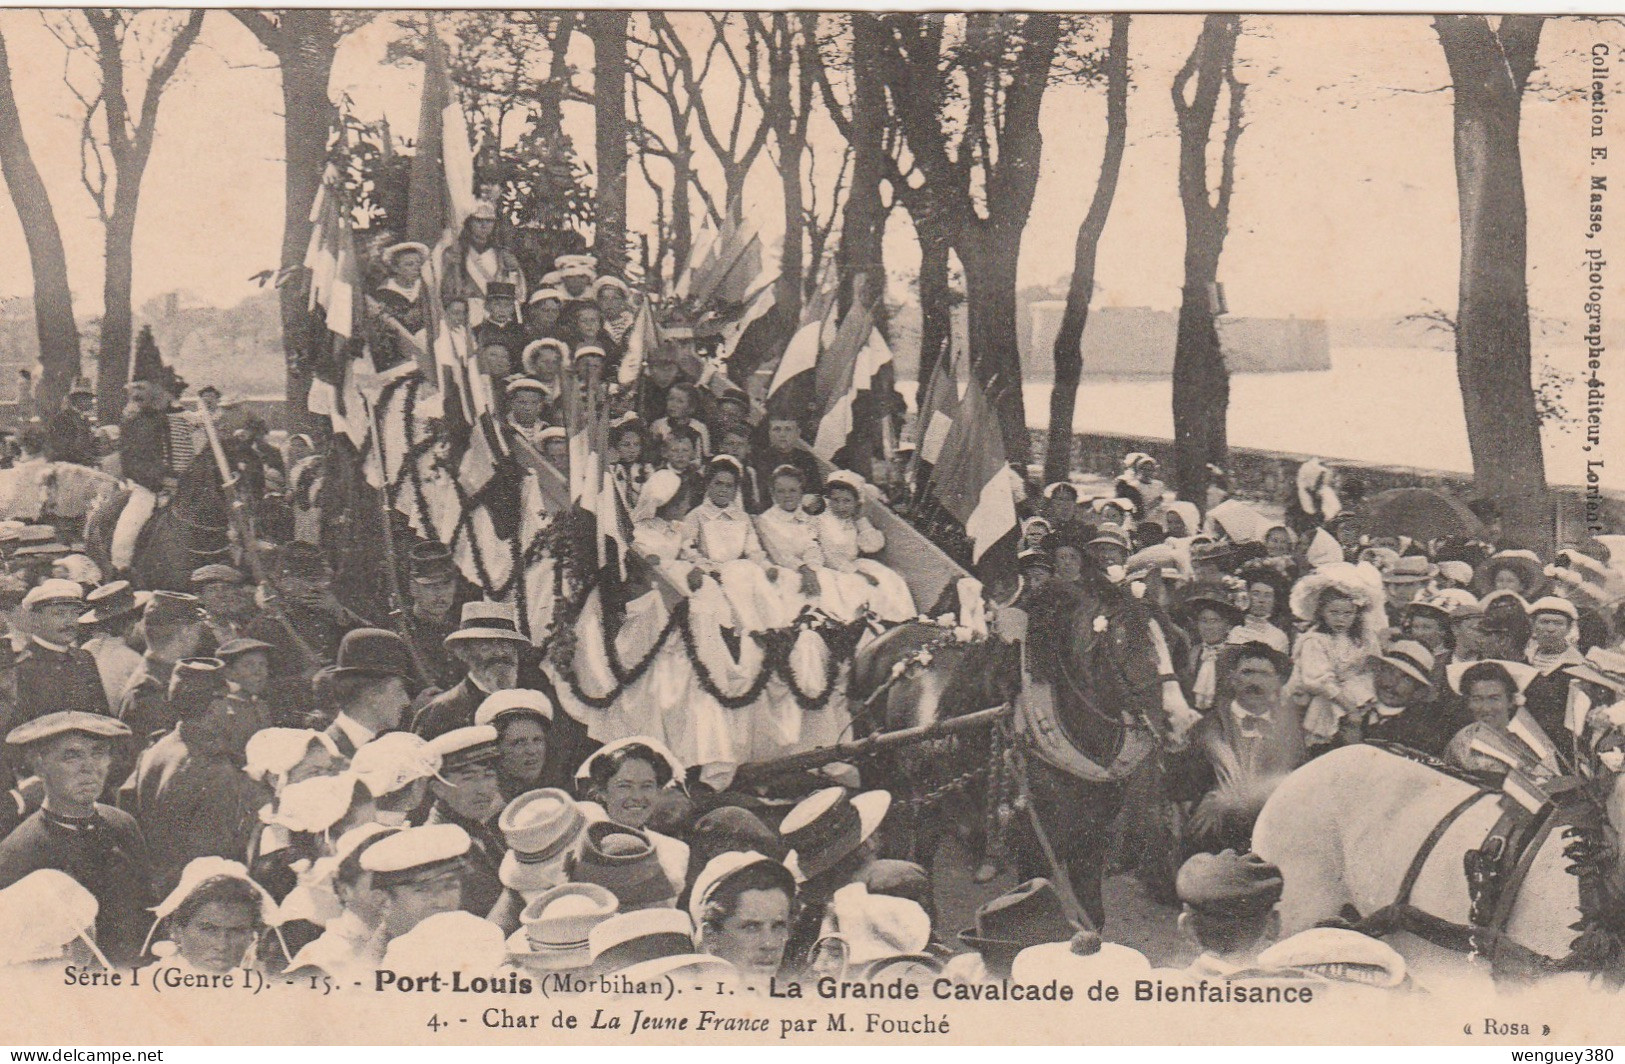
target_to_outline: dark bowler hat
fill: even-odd
[[[1196,912],[1219,917],[1257,916],[1268,912],[1281,898],[1284,882],[1279,868],[1253,853],[1240,854],[1228,849],[1216,854],[1205,853],[1194,855],[1181,867],[1176,877],[1176,892],[1181,902]]]
[[[171,591],[159,590],[152,592],[143,612],[143,623],[147,625],[177,625],[203,620],[203,610],[197,596]]]
[[[7,746],[22,747],[68,733],[81,733],[104,739],[118,739],[130,736],[130,730],[123,722],[106,715],[82,711],[60,711],[46,714],[13,728],[6,736]]]
[[[138,596],[129,581],[119,580],[99,586],[85,597],[85,603],[90,609],[79,617],[79,623],[89,625],[131,616],[142,611],[146,600],[146,595]]]
[[[990,968],[1006,969],[1022,949],[1051,942],[1067,941],[1081,929],[1067,913],[1061,898],[1050,881],[1044,878],[1035,878],[1018,885],[982,905],[976,912],[974,927],[960,932],[958,936],[963,943],[983,955]]]
[[[225,696],[230,689],[223,674],[224,662],[217,658],[196,657],[182,659],[176,663],[172,672],[166,699],[181,720],[201,714],[217,699]]]
[[[420,583],[438,583],[456,580],[458,573],[450,549],[440,542],[425,542],[414,546],[410,551],[409,558],[412,581]]]
[[[285,545],[278,554],[278,570],[281,575],[296,578],[315,580],[325,579],[330,576],[330,570],[325,557],[319,548],[303,541],[295,540]]]
[[[328,676],[352,675],[378,677],[408,677],[412,675],[413,665],[410,648],[398,634],[383,629],[371,628],[357,628],[343,636],[334,665],[323,671]]]

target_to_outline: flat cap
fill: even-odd
[[[220,583],[239,585],[245,584],[247,580],[243,573],[229,565],[216,563],[202,566],[192,571],[189,582],[192,587],[200,587]]]
[[[60,711],[41,716],[13,728],[6,736],[6,744],[19,747],[67,733],[82,733],[102,738],[115,739],[129,736],[132,732],[123,722],[105,715],[81,711]]]
[[[360,859],[362,869],[380,876],[392,877],[398,882],[414,873],[429,870],[461,858],[470,850],[472,841],[466,830],[455,824],[436,824],[408,828],[381,840],[367,849]]]
[[[25,608],[32,608],[60,603],[83,603],[84,593],[80,584],[71,580],[51,578],[42,581],[24,595],[21,605]]]
[[[477,725],[451,729],[429,741],[427,745],[428,750],[439,755],[444,770],[493,759],[499,755],[497,744],[499,735],[497,729],[489,724]]]

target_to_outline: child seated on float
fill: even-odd
[[[609,439],[612,457],[611,474],[621,491],[624,500],[629,509],[636,506],[643,485],[654,470],[653,465],[641,459],[645,446],[645,425],[635,413],[627,412],[612,422]]]
[[[863,514],[862,493],[866,483],[862,477],[852,471],[838,470],[830,475],[825,488],[826,510],[816,518],[818,541],[827,567],[839,573],[856,574],[869,585],[865,601],[881,620],[896,623],[913,618],[917,612],[908,586],[896,572],[868,555],[878,554],[886,545],[885,536]]]
[[[733,456],[719,455],[705,467],[705,499],[684,517],[681,559],[716,578],[726,593],[742,631],[753,632],[786,625],[780,595],[770,582],[780,578],[780,570],[769,561],[751,520],[739,503],[739,485],[743,475],[743,465]]]
[[[855,573],[838,573],[826,567],[822,549],[819,544],[816,518],[802,509],[805,487],[803,472],[796,466],[787,462],[773,471],[771,490],[773,505],[755,518],[759,537],[770,559],[783,570],[793,571],[795,577],[783,571],[775,586],[790,616],[796,616],[805,606],[815,606],[839,620],[853,620],[868,598],[869,584]]]

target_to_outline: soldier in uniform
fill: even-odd
[[[274,598],[267,608],[245,628],[244,635],[270,645],[271,682],[268,697],[279,722],[292,725],[308,717],[315,709],[311,682],[317,672],[335,660],[340,642],[348,631],[368,624],[340,604],[331,589],[332,574],[320,550],[312,544],[296,540],[285,545],[278,554]]]
[[[258,809],[270,798],[269,791],[241,771],[241,748],[232,731],[223,661],[209,658],[190,658],[175,663],[167,693],[170,712],[179,723],[143,753],[121,796],[121,805],[135,817],[148,844],[159,893],[172,891],[188,863],[196,857],[215,856],[244,862]]]
[[[18,655],[16,674],[17,695],[11,727],[52,712],[66,710],[108,714],[109,708],[95,660],[86,651],[76,646],[79,616],[84,612],[84,597],[81,585],[69,580],[47,579],[30,590],[22,599],[22,608],[28,617],[29,643]]]
[[[471,602],[464,605],[459,628],[445,638],[445,646],[468,668],[468,674],[456,685],[423,706],[413,719],[412,730],[428,740],[451,730],[472,725],[476,711],[488,695],[517,686],[521,654],[531,646],[528,639],[518,633],[514,606],[487,602]]]
[[[424,679],[429,686],[445,691],[457,685],[467,673],[466,667],[446,648],[445,640],[457,627],[455,607],[459,589],[457,570],[449,549],[437,541],[415,545],[410,554],[411,581],[409,588],[411,607],[405,619],[407,634],[413,644],[415,659],[430,673]]]
[[[232,735],[232,746],[239,760],[245,753],[247,744],[254,734],[273,725],[272,712],[264,697],[270,679],[269,658],[270,645],[248,638],[239,638],[225,642],[215,652],[215,656],[225,664],[222,673],[229,686],[227,698],[230,720],[228,727]]]
[[[490,913],[504,890],[497,875],[507,847],[496,821],[504,806],[496,768],[499,755],[497,728],[488,724],[453,729],[440,735],[427,745],[442,757],[439,777],[428,781],[433,801],[427,824],[455,824],[467,831],[471,839],[464,877],[463,910],[482,917]]]
[[[130,485],[130,495],[114,527],[109,553],[115,573],[129,570],[141,532],[156,510],[161,493],[171,490],[198,450],[193,424],[174,408],[175,399],[185,387],[185,382],[160,361],[155,348],[138,344],[136,362],[128,389],[129,401],[119,434],[120,469]]]
[[[189,582],[192,593],[197,596],[205,613],[206,623],[217,646],[241,637],[255,613],[254,589],[242,572],[229,565],[215,563],[200,567],[191,573]]]
[[[63,711],[48,713],[11,730],[5,739],[9,748],[20,750],[32,774],[41,779],[44,803],[0,843],[0,890],[39,869],[54,868],[70,875],[97,898],[96,934],[98,945],[112,963],[124,968],[137,962],[145,934],[152,922],[148,907],[155,902],[146,845],[136,821],[126,813],[97,801],[106,786],[114,755],[114,745],[129,738],[128,728],[104,714]]]
[[[177,661],[199,655],[206,630],[201,606],[196,596],[168,591],[154,591],[144,611],[141,624],[148,645],[141,666],[131,677],[120,698],[117,715],[131,729],[138,747],[144,746],[154,737],[173,728],[176,722],[168,698],[172,671]]]

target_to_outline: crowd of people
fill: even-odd
[[[928,871],[885,855],[890,794],[849,764],[806,773],[790,793],[721,791],[649,733],[595,742],[510,604],[481,600],[440,542],[403,548],[408,602],[393,628],[373,623],[348,604],[310,521],[322,468],[307,437],[273,446],[262,421],[237,426],[250,497],[286,500],[281,520],[259,511],[269,560],[259,587],[232,554],[193,570],[187,592],[140,589],[127,577],[142,529],[185,465],[214,445],[219,391],[191,413],[176,405],[185,383],[163,365],[138,366],[116,444],[131,497],[118,518],[105,571],[55,526],[0,523],[0,598],[10,637],[0,641],[0,697],[9,797],[0,814],[1,958],[29,965],[75,959],[216,974],[245,966],[355,980],[376,970],[571,973],[650,983],[689,969],[762,989],[770,978],[1035,980],[1135,973],[1167,982],[1255,977],[1404,986],[1405,961],[1379,941],[1327,927],[1276,943],[1280,872],[1249,853],[1251,827],[1270,782],[1337,746],[1382,741],[1490,781],[1514,768],[1542,780],[1563,774],[1574,683],[1599,707],[1625,694],[1625,539],[1604,536],[1567,546],[1549,561],[1505,538],[1487,509],[1473,529],[1420,541],[1372,527],[1333,469],[1306,462],[1284,512],[1234,496],[1221,469],[1202,508],[1169,493],[1152,456],[1129,454],[1117,479],[1093,495],[1071,479],[1021,493],[1019,545],[978,572],[985,601],[956,606],[993,616],[989,639],[1063,641],[1087,577],[1123,587],[1159,616],[1190,728],[1158,763],[1154,800],[1195,810],[1177,884],[1186,932],[1202,956],[1190,971],[1164,971],[1093,926],[1062,877],[1032,879],[990,899],[957,937],[940,926]],[[641,297],[586,256],[562,256],[532,290],[487,211],[476,211],[438,269],[446,311],[467,324],[506,431],[566,473],[575,382],[605,381],[610,466],[632,523],[632,549],[699,613],[740,639],[789,626],[806,611],[883,628],[931,610],[880,557],[887,544],[871,513],[883,498],[915,512],[920,469],[905,449],[879,489],[853,470],[828,469],[801,443],[803,425],[718,376],[677,327],[623,375]],[[428,326],[422,244],[388,246],[367,319],[373,371],[385,380],[417,369]],[[62,416],[19,435],[27,453],[92,464],[107,452],[77,388]]]

